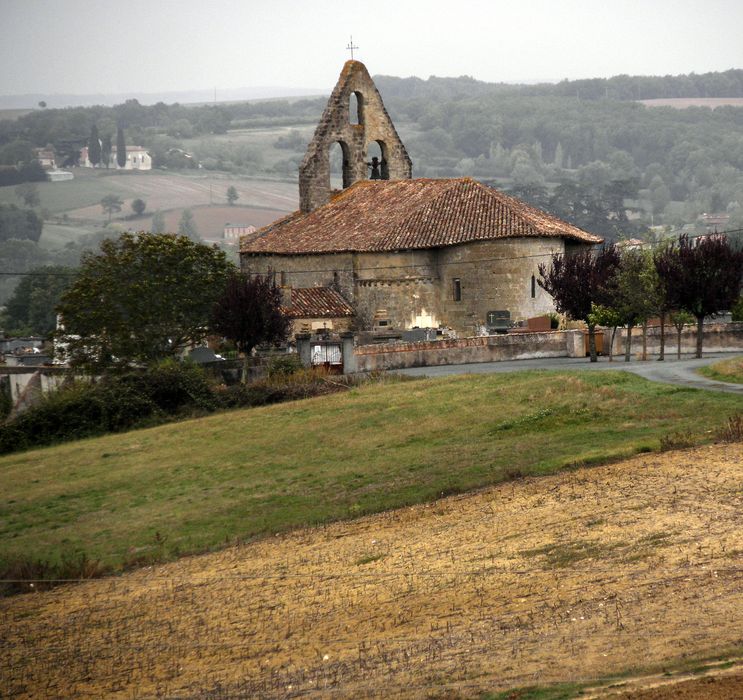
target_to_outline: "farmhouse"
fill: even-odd
[[[119,166],[117,159],[117,148],[114,144],[110,154],[108,166],[110,168],[124,170],[152,170],[152,158],[145,148],[140,146],[126,146],[126,161],[124,166]],[[81,149],[80,163],[81,167],[93,167],[88,156],[88,147],[86,146]],[[100,167],[106,167],[105,163],[101,162]]]
[[[509,311],[512,319],[530,318],[553,310],[552,299],[536,284],[539,263],[548,262],[552,254],[600,243],[601,239],[470,178],[438,179],[412,179],[412,162],[363,63],[347,61],[301,165],[299,174],[300,210],[242,239],[240,264],[245,272],[272,273],[285,291],[320,288],[338,291],[355,310],[358,327],[377,329],[447,326],[462,334],[472,334],[487,326],[501,311]],[[331,190],[329,149],[338,142],[342,153],[342,190]]]

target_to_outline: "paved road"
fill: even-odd
[[[622,356],[610,363],[606,357],[600,357],[598,362],[592,363],[586,358],[549,358],[427,367],[398,370],[402,374],[433,377],[453,374],[511,372],[530,369],[573,370],[599,371],[604,370],[617,370],[633,372],[649,380],[694,388],[743,394],[743,384],[735,384],[717,381],[706,378],[696,372],[698,368],[741,353],[708,353],[701,359],[682,356],[681,361],[674,358],[660,362],[655,358],[644,362],[633,359],[630,363],[625,363]]]

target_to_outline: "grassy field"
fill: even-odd
[[[688,432],[704,435],[743,408],[742,398],[651,383],[627,373],[561,373],[527,372],[507,375],[463,376],[354,389],[344,394],[264,408],[223,413],[206,418],[7,456],[0,460],[0,559],[60,560],[81,553],[114,569],[222,546],[232,541],[429,500],[529,474],[541,474],[657,449],[662,438],[671,444],[688,442]]]
[[[703,367],[698,370],[703,375],[715,380],[734,383],[743,383],[743,357],[734,357]]]
[[[737,443],[634,456],[630,460],[507,483],[422,505],[270,537],[222,551],[50,591],[0,600],[0,696],[9,698],[70,697],[106,698],[163,697],[200,698],[366,698],[536,700],[601,697],[640,698],[647,700],[739,699],[743,690],[743,514],[740,507],[743,478],[743,444]],[[705,675],[697,687],[684,680]],[[196,499],[208,509],[209,495]]]

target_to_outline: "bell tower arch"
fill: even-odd
[[[299,169],[300,211],[307,213],[327,203],[331,197],[329,150],[334,143],[340,142],[343,146],[343,188],[347,187],[362,179],[410,179],[412,175],[412,163],[402,142],[385,108],[380,95],[365,66],[359,61],[351,60],[346,62]],[[367,145],[371,142],[383,144],[381,161],[375,163],[366,159]]]

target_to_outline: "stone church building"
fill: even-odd
[[[550,260],[550,255],[600,243],[602,239],[469,178],[433,179],[412,178],[412,164],[364,64],[349,60],[345,65],[301,165],[299,174],[300,210],[241,239],[241,264],[243,271],[264,274],[272,270],[288,301],[294,296],[309,299],[304,289],[321,288],[333,290],[355,310],[357,326],[402,330],[417,327],[450,327],[462,334],[473,334],[492,319],[494,312],[509,311],[512,319],[525,319],[553,311],[552,299],[536,284],[539,264]],[[329,149],[338,142],[343,156],[341,191],[331,190]],[[333,312],[324,296],[323,326],[333,328]],[[336,323],[348,322],[347,307],[340,303]],[[382,158],[369,158],[369,149],[375,141]],[[311,318],[314,310],[304,308],[304,313]]]

